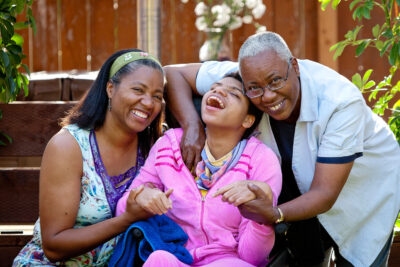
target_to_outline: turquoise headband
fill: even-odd
[[[129,52],[124,54],[123,54],[116,59],[111,66],[109,78],[111,79],[115,74],[117,72],[123,67],[131,62],[142,59],[147,59],[151,60],[155,62],[161,67],[162,67],[160,63],[156,58],[145,52]]]

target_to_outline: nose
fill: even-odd
[[[273,101],[274,97],[275,99],[276,94],[275,92],[268,89],[269,88],[264,88],[264,92],[262,96],[261,95],[261,100],[264,102],[269,102]]]
[[[216,88],[215,86],[214,92],[220,94],[220,95],[225,96],[227,95],[226,88],[222,86],[217,86]]]
[[[141,102],[144,107],[148,108],[152,108],[154,105],[154,101],[151,95],[147,94],[144,94],[141,99]]]

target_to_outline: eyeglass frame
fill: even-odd
[[[244,87],[244,92],[247,97],[252,98],[256,98],[262,96],[265,92],[265,88],[267,88],[272,92],[282,89],[286,84],[286,82],[288,79],[290,66],[292,65],[291,63],[293,58],[291,57],[288,61],[288,66],[287,71],[286,78],[281,78],[279,79],[283,81],[283,85],[281,87],[273,89],[269,88],[270,85],[268,83],[266,86],[262,87],[257,87],[257,90],[261,89],[262,91],[262,93],[258,95],[254,96],[249,96],[247,93],[251,90],[246,90]]]

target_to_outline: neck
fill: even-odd
[[[116,150],[129,151],[131,148],[136,150],[138,141],[138,136],[136,132],[131,132],[124,129],[120,125],[116,125],[116,123],[108,118],[107,117],[103,125],[100,129],[96,130],[96,135],[97,139],[100,139],[110,145]]]
[[[207,127],[207,142],[209,149],[211,153],[215,159],[219,159],[231,151],[232,151],[234,147],[238,144],[244,132],[235,130],[228,130],[220,131],[219,129],[211,128]]]

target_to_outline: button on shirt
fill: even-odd
[[[385,122],[368,108],[358,89],[342,75],[318,63],[307,60],[298,60],[301,84],[301,108],[299,117],[296,123],[293,150],[292,169],[298,186],[302,194],[309,190],[313,179],[316,162],[327,163],[343,163],[355,160],[347,181],[333,207],[325,213],[318,215],[318,219],[338,246],[341,254],[355,266],[369,266],[377,256],[391,233],[400,207],[400,169],[398,163],[400,156],[400,148],[393,134]],[[198,92],[203,94],[208,91],[212,83],[222,78],[224,74],[235,71],[238,67],[236,62],[219,62],[211,61],[202,64],[197,76],[196,83]],[[265,114],[257,129],[262,132],[259,138],[279,155],[279,151],[270,126],[269,116]]]

